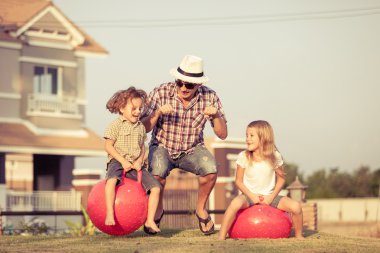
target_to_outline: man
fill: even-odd
[[[203,62],[201,58],[186,54],[178,68],[173,68],[170,72],[175,78],[175,82],[164,83],[152,91],[149,96],[149,105],[141,120],[146,128],[147,133],[153,129],[149,150],[148,160],[150,173],[160,182],[164,189],[166,178],[173,168],[178,168],[194,174],[198,175],[199,185],[198,198],[196,210],[200,230],[206,235],[212,234],[214,230],[214,224],[206,210],[206,203],[215,184],[217,176],[216,164],[213,156],[204,146],[203,132],[206,122],[210,120],[214,133],[223,140],[227,137],[227,128],[225,115],[220,100],[214,91],[203,85],[208,79],[203,72]],[[164,211],[162,201],[163,193],[162,189],[155,219],[158,227]]]

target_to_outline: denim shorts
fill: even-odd
[[[172,159],[168,152],[164,147],[156,145],[151,145],[149,148],[149,154],[148,158],[149,168],[149,172],[153,175],[165,178],[169,175],[171,170],[175,168],[178,168],[191,173],[201,176],[205,176],[209,174],[217,174],[216,163],[214,156],[209,152],[205,146],[201,145],[196,146],[193,152],[189,154],[184,153],[176,159]]]
[[[106,179],[112,178],[116,178],[118,179],[117,184],[121,182],[124,171],[122,167],[121,163],[114,159],[113,159],[107,164],[107,168]],[[162,187],[160,183],[144,168],[142,168],[142,186],[146,192],[155,187],[160,187],[158,188],[162,189]],[[128,178],[135,180],[137,180],[137,171],[133,169],[131,169],[124,175]]]
[[[284,196],[277,195],[274,199],[270,205],[271,206],[275,208],[277,208],[278,205],[280,201],[283,197]],[[255,205],[252,201],[247,195],[243,194],[244,195],[246,199],[249,204],[250,207],[254,205]]]

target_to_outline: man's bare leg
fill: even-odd
[[[156,214],[155,212],[154,220],[156,220],[160,218],[163,211],[163,200],[164,190],[166,183],[166,179],[162,178],[158,176],[154,176],[159,182],[161,184],[162,188],[161,192],[160,190],[160,195],[158,204]]]
[[[217,177],[217,174],[213,173],[215,174],[209,174],[205,176],[201,177],[201,175],[198,179],[199,182],[198,199],[197,205],[196,212],[200,218],[206,219],[209,215],[206,210],[205,211],[207,201],[211,192],[215,185]],[[202,223],[201,225],[203,230],[208,231],[213,225],[213,221],[209,221],[206,226]]]

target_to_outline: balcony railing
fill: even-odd
[[[47,114],[66,115],[79,116],[79,108],[76,97],[63,96],[59,96],[50,94],[41,94],[35,93],[33,94],[28,94],[28,109],[27,107],[28,114],[36,115],[41,114]]]
[[[81,193],[74,190],[71,191],[43,191],[25,192],[7,191],[6,196],[6,208],[4,211],[81,211]]]

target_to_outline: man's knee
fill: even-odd
[[[215,173],[210,173],[212,174],[208,174],[204,176],[200,176],[199,179],[200,184],[202,184],[215,183],[217,179],[217,174]]]
[[[208,160],[206,161],[201,161],[199,164],[199,169],[198,171],[199,175],[204,177],[208,176],[211,178],[215,178],[216,180],[216,175],[217,171],[216,164],[214,160]]]

